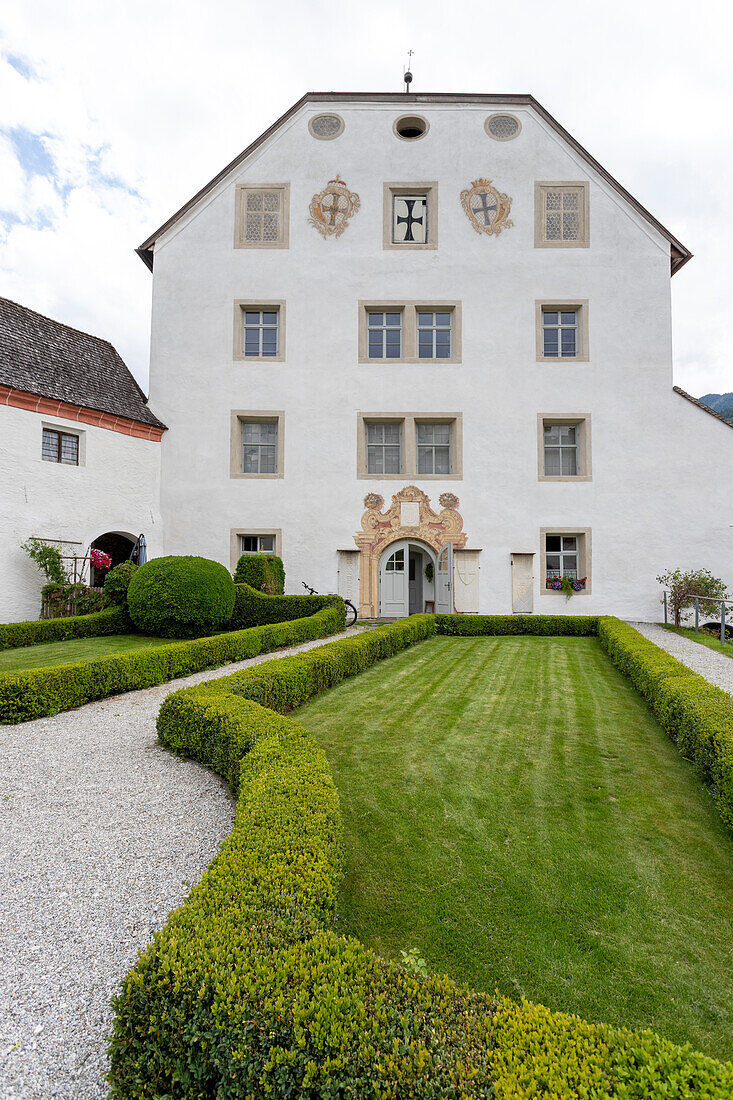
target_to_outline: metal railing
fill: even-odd
[[[726,618],[729,611],[733,611],[733,605],[729,602],[717,598],[696,596],[693,598],[694,608],[694,627],[695,633],[699,633],[700,603],[711,604],[720,607],[719,619],[720,623],[720,637],[721,643],[726,644],[726,632],[732,629],[727,625]],[[667,590],[663,595],[664,617],[664,622],[666,626],[669,621],[668,598]]]

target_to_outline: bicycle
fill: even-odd
[[[358,615],[357,609],[351,601],[344,598],[344,602],[346,610],[346,622],[345,624],[347,628],[355,625]],[[301,582],[303,586],[311,596],[318,594],[317,590],[311,587],[305,582]]]

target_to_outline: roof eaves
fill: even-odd
[[[135,250],[149,269],[153,270],[153,247],[157,239],[171,227],[260,146],[303,106],[309,102],[373,102],[402,103],[416,105],[426,103],[465,103],[508,104],[530,106],[552,128],[630,205],[670,243],[670,272],[672,276],[694,255],[642,205],[530,94],[466,93],[366,93],[308,92],[203,187]]]
[[[680,386],[673,386],[673,390],[678,394],[711,416],[719,420],[733,430],[733,422],[729,420],[685,391]]]

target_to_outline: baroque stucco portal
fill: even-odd
[[[359,614],[361,618],[375,618],[379,615],[378,574],[380,557],[387,546],[402,539],[411,539],[425,543],[438,554],[448,543],[452,543],[454,549],[463,549],[468,537],[463,531],[463,520],[457,509],[460,502],[455,494],[446,491],[438,498],[442,509],[438,514],[432,509],[429,497],[414,485],[409,485],[393,495],[391,506],[383,513],[384,498],[376,492],[368,493],[364,499],[365,511],[361,519],[362,531],[353,537],[360,551],[359,590]]]

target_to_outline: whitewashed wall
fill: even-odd
[[[19,545],[31,536],[76,542],[82,555],[92,541],[105,532],[114,531],[134,537],[144,531],[151,557],[162,553],[162,529],[159,504],[160,480],[160,443],[124,436],[120,433],[2,405],[0,409],[0,623],[39,618],[41,586],[46,580]],[[41,461],[42,430],[44,426],[81,433],[79,467]]]
[[[514,110],[524,126],[519,138],[501,144],[485,136],[485,106],[420,105],[431,131],[418,142],[402,142],[392,132],[397,105],[308,105],[161,239],[155,249],[150,404],[170,427],[162,442],[162,503],[166,553],[201,553],[230,565],[230,528],[281,528],[288,591],[298,591],[303,578],[323,592],[337,588],[337,549],[352,545],[368,490],[386,498],[412,480],[434,501],[446,488],[458,495],[469,547],[480,548],[480,609],[487,612],[511,612],[511,552],[535,551],[535,611],[601,613],[653,619],[661,615],[655,575],[669,566],[706,566],[733,585],[733,431],[672,392],[669,245],[530,109]],[[463,412],[464,480],[356,479],[356,411]],[[359,365],[357,358],[357,301],[363,299],[461,300],[463,307],[462,365]],[[284,480],[238,480],[229,478],[229,417],[231,409],[286,410]],[[434,181],[439,183],[439,247],[436,251],[382,250],[383,182]],[[540,483],[537,476],[537,414],[591,413],[593,480],[587,483]],[[590,181],[590,248],[534,248],[534,181]],[[290,248],[270,250],[233,248],[236,183],[290,183]],[[574,365],[536,362],[535,299],[589,299],[590,361]],[[572,597],[545,593],[540,571],[540,527],[592,528],[592,592]],[[287,362],[265,364],[233,361],[233,301],[262,298],[287,301]],[[511,197],[513,227],[492,239],[474,232],[461,207],[458,194],[482,175]],[[308,202],[337,173],[361,198],[361,208],[341,238],[324,240],[308,222]],[[334,109],[346,119],[345,133],[334,141],[317,141],[308,133],[308,117]]]

